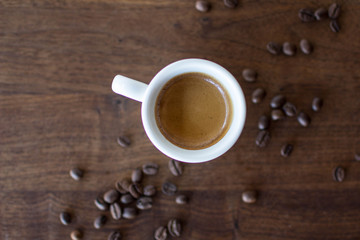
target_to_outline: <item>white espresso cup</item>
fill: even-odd
[[[213,62],[201,59],[183,59],[175,62],[167,66],[157,73],[150,83],[148,84],[120,75],[115,76],[112,83],[112,90],[116,93],[135,100],[142,102],[141,109],[142,122],[147,135],[156,148],[169,157],[183,162],[192,163],[199,163],[208,161],[216,158],[228,151],[235,143],[239,137],[244,127],[246,115],[246,104],[243,92],[239,84],[232,74],[224,68]],[[158,95],[166,83],[173,78],[181,74],[194,72],[203,73],[215,78],[228,93],[231,102],[232,114],[232,118],[227,132],[218,142],[206,148],[194,150],[185,149],[175,145],[165,138],[161,132],[157,124],[155,110]]]

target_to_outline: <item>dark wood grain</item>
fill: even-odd
[[[358,1],[341,1],[340,33],[331,32],[328,20],[312,23],[301,23],[297,16],[298,9],[305,7],[314,8],[329,6],[333,1],[241,1],[236,10],[227,9],[221,1],[210,1],[213,7],[209,13],[196,12],[193,0],[174,1],[170,0],[81,0],[42,0],[36,1],[0,0],[0,239],[69,239],[70,232],[76,228],[84,229],[85,239],[106,239],[110,231],[120,229],[126,239],[153,239],[154,229],[175,217],[182,221],[183,233],[180,239],[200,240],[205,239],[360,239],[360,162],[354,161],[354,153],[360,149],[360,5]],[[211,162],[200,164],[185,164],[183,177],[173,177],[167,168],[168,159],[152,146],[143,129],[140,117],[141,104],[113,93],[110,88],[112,78],[118,73],[148,83],[159,70],[171,62],[188,57],[206,58],[223,65],[238,79],[246,95],[248,111],[245,129],[235,146],[223,156]],[[190,203],[185,206],[176,205],[173,198],[159,193],[155,196],[153,209],[143,212],[134,220],[111,221],[101,230],[95,230],[91,224],[99,212],[92,203],[97,195],[111,188],[117,179],[130,176],[132,170],[147,162],[154,162],[160,165],[159,175],[146,177],[145,182],[154,184],[159,188],[166,179],[177,184],[180,192],[190,196]],[[255,147],[257,119],[261,114],[269,112],[268,102],[276,93],[281,93],[312,117],[310,128],[302,128],[293,118],[271,124],[272,141],[265,149]],[[314,44],[314,51],[310,56],[298,52],[295,57],[273,56],[266,51],[266,44],[270,41],[298,43],[304,37]],[[247,189],[255,189],[260,193],[257,203],[248,206],[241,201],[241,192]],[[264,102],[256,106],[250,102],[251,92],[258,87],[266,88],[267,94]],[[257,69],[259,77],[257,83],[247,83],[240,78],[243,68]],[[339,165],[346,169],[346,180],[339,184],[332,179],[332,169]],[[66,209],[76,216],[70,227],[61,225],[58,214]],[[84,178],[79,183],[71,179],[68,172],[75,165],[85,170]],[[294,151],[288,159],[280,157],[280,147],[287,142],[294,143]],[[324,99],[323,109],[318,113],[311,112],[311,101],[317,95]],[[120,135],[129,136],[133,144],[128,148],[120,148],[115,139]]]

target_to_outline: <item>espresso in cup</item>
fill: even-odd
[[[197,72],[189,72],[174,77],[164,85],[157,98],[155,109],[156,122],[158,127],[165,138],[175,145],[182,148],[192,150],[203,149],[213,145],[225,136],[231,124],[232,116],[232,104],[228,93],[216,79],[206,74]]]

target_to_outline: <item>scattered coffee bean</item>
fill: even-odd
[[[355,153],[354,157],[356,161],[360,161],[360,153]]]
[[[125,193],[127,194],[122,195],[120,199],[120,202],[126,205],[126,204],[130,204],[130,203],[134,202],[135,199],[134,199],[130,193]]]
[[[177,189],[176,185],[170,182],[167,181],[162,184],[162,191],[165,195],[169,195],[170,196],[175,195],[176,191],[177,193]]]
[[[330,5],[328,9],[328,15],[330,19],[337,19],[339,17],[340,11],[340,6],[338,4],[334,3]]]
[[[224,5],[229,8],[235,8],[238,4],[238,0],[224,0]]]
[[[188,197],[184,195],[179,195],[175,198],[175,202],[180,205],[183,205],[188,203]]]
[[[328,16],[328,10],[324,8],[320,8],[316,10],[314,14],[314,15],[316,19],[317,20],[319,21],[327,18]]]
[[[137,183],[134,183],[130,185],[129,190],[129,191],[133,198],[134,197],[136,199],[140,197],[142,195],[143,191],[142,187],[141,185]]]
[[[264,115],[263,115],[261,116],[260,117],[258,123],[258,129],[261,130],[265,130],[269,128],[270,124],[270,120],[268,116]]]
[[[323,100],[321,98],[317,97],[315,97],[312,102],[312,110],[316,112],[319,112],[322,107],[323,103]]]
[[[257,192],[253,190],[247,190],[242,193],[242,201],[245,203],[250,203],[248,204],[255,203],[257,199]]]
[[[311,121],[310,117],[305,113],[304,112],[300,112],[297,117],[297,119],[300,125],[304,127],[308,127],[310,125]]]
[[[274,55],[278,55],[280,54],[282,50],[282,46],[280,44],[273,42],[269,42],[266,47],[267,47],[267,49],[270,53]]]
[[[130,207],[125,207],[123,210],[122,217],[125,219],[132,219],[136,217],[137,216],[137,212],[136,208]]]
[[[262,88],[258,88],[254,90],[252,94],[252,98],[251,99],[254,104],[258,104],[258,103],[262,102],[262,101],[266,95],[266,93],[264,89]]]
[[[181,162],[177,161],[173,159],[170,159],[168,165],[168,167],[170,171],[174,176],[178,176],[182,175],[183,171]]]
[[[285,157],[289,157],[291,154],[293,150],[293,146],[294,145],[290,144],[286,143],[288,144],[283,145],[280,152],[281,154],[281,156]]]
[[[155,240],[166,240],[167,238],[167,231],[166,227],[162,226],[160,227],[158,227],[155,231],[154,236]]]
[[[180,220],[174,219],[170,219],[172,220],[169,220],[167,227],[169,234],[173,237],[180,237],[181,233],[181,225],[179,221]]]
[[[83,238],[83,234],[81,230],[77,229],[75,230],[73,230],[70,235],[71,239],[74,240],[81,240]]]
[[[134,169],[131,176],[132,182],[137,183],[141,182],[142,178],[142,170],[139,168],[135,168],[137,169]]]
[[[72,219],[72,217],[70,213],[68,212],[64,212],[60,213],[60,220],[63,225],[69,225],[71,223]]]
[[[245,81],[250,82],[255,82],[257,77],[257,72],[255,70],[251,69],[247,69],[249,68],[245,69],[242,71],[242,75]]]
[[[297,110],[295,105],[290,102],[286,102],[283,106],[282,108],[286,116],[291,117],[296,116]]]
[[[118,231],[113,231],[115,232],[111,232],[108,237],[108,240],[121,240],[122,238],[122,236],[120,232]]]
[[[118,200],[120,196],[119,192],[114,189],[112,189],[108,191],[104,193],[104,194],[103,198],[105,202],[111,204]]]
[[[285,104],[286,100],[286,98],[282,95],[277,95],[273,97],[270,102],[270,107],[274,109],[276,109],[280,108]]]
[[[309,54],[312,52],[313,48],[311,44],[308,40],[304,39],[303,38],[300,42],[300,48],[303,53],[308,55]]]
[[[141,210],[146,210],[152,208],[152,198],[150,197],[139,197],[141,198],[137,199],[136,203],[136,207]]]
[[[72,178],[77,181],[79,181],[83,176],[83,171],[78,168],[74,168],[69,171],[71,178]]]
[[[107,221],[107,217],[105,215],[101,215],[99,216],[95,219],[93,224],[94,226],[94,228],[99,229],[105,225]]]
[[[147,196],[151,197],[155,195],[156,193],[156,187],[153,185],[148,185],[144,187],[143,192],[144,195]]]
[[[335,19],[334,19],[330,21],[330,28],[332,31],[336,33],[340,31],[340,26],[337,20]]]
[[[210,2],[209,2],[205,0],[198,0],[195,2],[195,6],[196,10],[197,10],[201,12],[206,12],[210,11],[211,7],[211,6]]]
[[[159,165],[155,163],[147,163],[142,166],[142,170],[145,175],[156,175],[158,173]]]
[[[295,44],[293,44],[289,42],[285,42],[283,43],[283,47],[282,49],[284,54],[288,56],[294,56],[296,52],[296,48]]]
[[[114,203],[110,205],[110,211],[111,215],[114,220],[119,220],[121,218],[122,214],[122,210],[119,203],[118,202],[114,202]]]
[[[261,132],[260,130],[258,134],[255,142],[257,146],[262,148],[268,145],[268,144],[270,140],[270,135],[269,131],[265,130],[262,130]]]
[[[280,109],[273,109],[271,112],[271,118],[274,122],[275,121],[281,120],[285,118],[285,116],[284,112]]]
[[[124,178],[120,180],[115,183],[115,187],[117,190],[118,191],[122,194],[128,193],[129,192],[129,188],[132,183],[130,179],[126,178]]]
[[[304,22],[312,22],[316,20],[316,19],[312,10],[308,9],[300,9],[298,13],[298,15],[301,21]]]
[[[94,201],[95,205],[99,210],[104,211],[105,211],[109,209],[109,204],[105,202],[103,198],[100,196],[98,196]]]
[[[119,136],[117,139],[117,141],[120,146],[125,148],[130,146],[131,142],[129,138],[125,136]]]
[[[345,177],[345,169],[341,167],[336,167],[333,171],[333,179],[338,182],[343,182]]]

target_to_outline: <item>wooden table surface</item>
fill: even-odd
[[[293,0],[256,1],[242,0],[236,9],[227,9],[221,0],[209,0],[213,6],[209,13],[201,13],[195,10],[193,0],[38,0],[0,0],[0,239],[70,239],[69,233],[78,227],[84,231],[84,239],[105,239],[112,230],[121,230],[124,239],[153,239],[154,228],[166,224],[170,218],[180,218],[183,228],[181,239],[201,240],[216,239],[360,239],[360,163],[354,160],[355,151],[360,151],[360,5],[358,1],[341,1],[340,33],[333,33],[329,27],[329,20],[302,24],[297,15],[299,8],[327,7],[333,2],[328,0],[309,1]],[[176,60],[195,57],[212,60],[227,68],[239,81],[246,96],[248,112],[244,131],[234,147],[216,160],[201,164],[185,164],[183,176],[173,177],[167,167],[169,158],[160,153],[151,143],[144,132],[140,117],[141,104],[113,93],[110,88],[113,77],[118,73],[148,83],[161,68]],[[100,214],[93,202],[97,195],[113,187],[117,179],[130,176],[132,170],[147,162],[154,162],[160,165],[159,173],[144,180],[145,184],[152,183],[159,189],[165,179],[176,183],[180,192],[190,196],[189,205],[176,205],[173,197],[166,196],[159,191],[154,200],[153,209],[141,212],[134,220],[110,220],[100,231],[92,227],[94,218]],[[260,149],[255,144],[258,117],[264,113],[269,114],[269,101],[276,93],[281,93],[312,117],[309,128],[303,128],[293,118],[271,123],[272,140],[266,148]],[[273,56],[267,52],[266,45],[269,41],[298,43],[304,37],[314,44],[314,52],[308,56],[298,51],[295,57]],[[241,194],[245,189],[256,189],[259,194],[258,201],[253,205],[242,203]],[[258,87],[266,88],[267,96],[260,105],[251,104],[251,92]],[[255,68],[259,75],[256,83],[247,83],[240,77],[244,68]],[[339,165],[346,169],[346,179],[341,183],[333,181],[332,170]],[[69,226],[61,225],[58,214],[66,209],[76,217]],[[69,170],[75,166],[85,170],[84,178],[78,182],[70,179]],[[287,142],[294,143],[294,151],[289,158],[280,157],[280,147]],[[311,101],[316,96],[324,98],[324,106],[318,114],[311,110]],[[132,143],[129,148],[121,148],[115,140],[121,135],[129,136]]]

